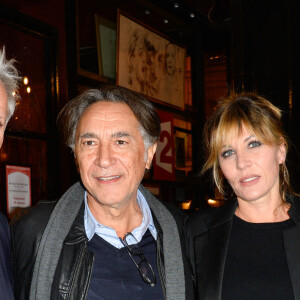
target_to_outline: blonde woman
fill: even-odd
[[[283,131],[281,121],[281,111],[267,100],[255,94],[234,94],[221,102],[213,115],[208,121],[204,130],[204,138],[207,154],[207,159],[202,172],[211,171],[216,186],[228,201],[225,206],[196,214],[190,217],[187,223],[187,235],[190,259],[194,272],[199,300],[238,300],[277,300],[300,299],[300,202],[290,187],[288,172],[285,161],[288,149],[287,140]]]

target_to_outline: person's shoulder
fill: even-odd
[[[153,213],[158,210],[162,208],[161,205],[171,214],[177,223],[178,224],[183,223],[186,216],[186,214],[180,209],[173,204],[157,199],[151,192],[144,187],[145,186],[140,185],[139,188],[148,204]]]
[[[51,214],[57,202],[55,201],[51,201],[41,200],[36,206],[29,208],[21,210],[20,213],[15,216],[10,223],[13,233],[16,234],[20,231],[24,232],[28,231],[31,232],[34,230],[39,231],[43,231],[43,230],[47,224]]]
[[[208,230],[208,222],[216,213],[217,208],[206,208],[206,209],[192,213],[187,219],[186,222],[186,227],[185,227],[188,234],[194,236],[199,234]]]
[[[236,207],[236,201],[230,201],[230,202],[221,207],[215,208],[210,207],[194,213],[189,216],[186,221],[186,230],[188,234],[195,236],[207,232],[211,228],[221,225],[230,219],[231,219]]]
[[[6,227],[7,225],[7,220],[5,216],[0,212],[0,226],[2,227]]]
[[[187,216],[187,215],[183,210],[176,206],[172,203],[167,202],[163,201],[161,201],[157,199],[157,201],[160,201],[172,215],[177,216],[180,218],[183,218]]]
[[[0,212],[0,239],[1,245],[4,242],[9,241],[9,230],[7,218]]]

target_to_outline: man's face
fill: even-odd
[[[7,95],[5,90],[4,87],[0,81],[0,149],[1,147],[3,142],[4,132],[6,127],[7,111]]]
[[[145,151],[143,139],[139,130],[139,123],[130,108],[125,103],[97,102],[87,108],[80,119],[76,133],[75,150],[75,156],[82,181],[87,191],[89,203],[94,205],[97,203],[103,206],[107,206],[118,208],[131,201],[135,201],[137,193],[138,186],[143,177],[146,168],[150,167],[152,159],[156,149],[156,145],[151,146],[148,150],[148,156],[145,162]]]

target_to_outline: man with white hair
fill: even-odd
[[[17,90],[19,78],[18,73],[14,65],[14,60],[6,60],[4,47],[0,52],[0,149],[2,145],[6,126],[15,109],[15,98],[12,93]],[[8,300],[13,299],[12,284],[11,257],[9,228],[5,216],[0,213],[0,299]]]

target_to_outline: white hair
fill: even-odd
[[[156,141],[151,135],[149,135],[143,127],[142,125],[139,125],[139,130],[141,135],[143,139],[145,151],[144,156],[144,161],[146,162],[148,158],[148,148],[153,145]]]
[[[18,72],[14,65],[15,61],[14,59],[7,60],[5,56],[5,48],[3,47],[2,51],[0,48],[0,81],[2,84],[6,93],[7,97],[7,112],[6,125],[7,123],[14,112],[16,104],[16,97],[14,93],[18,88],[19,83],[20,79]]]

